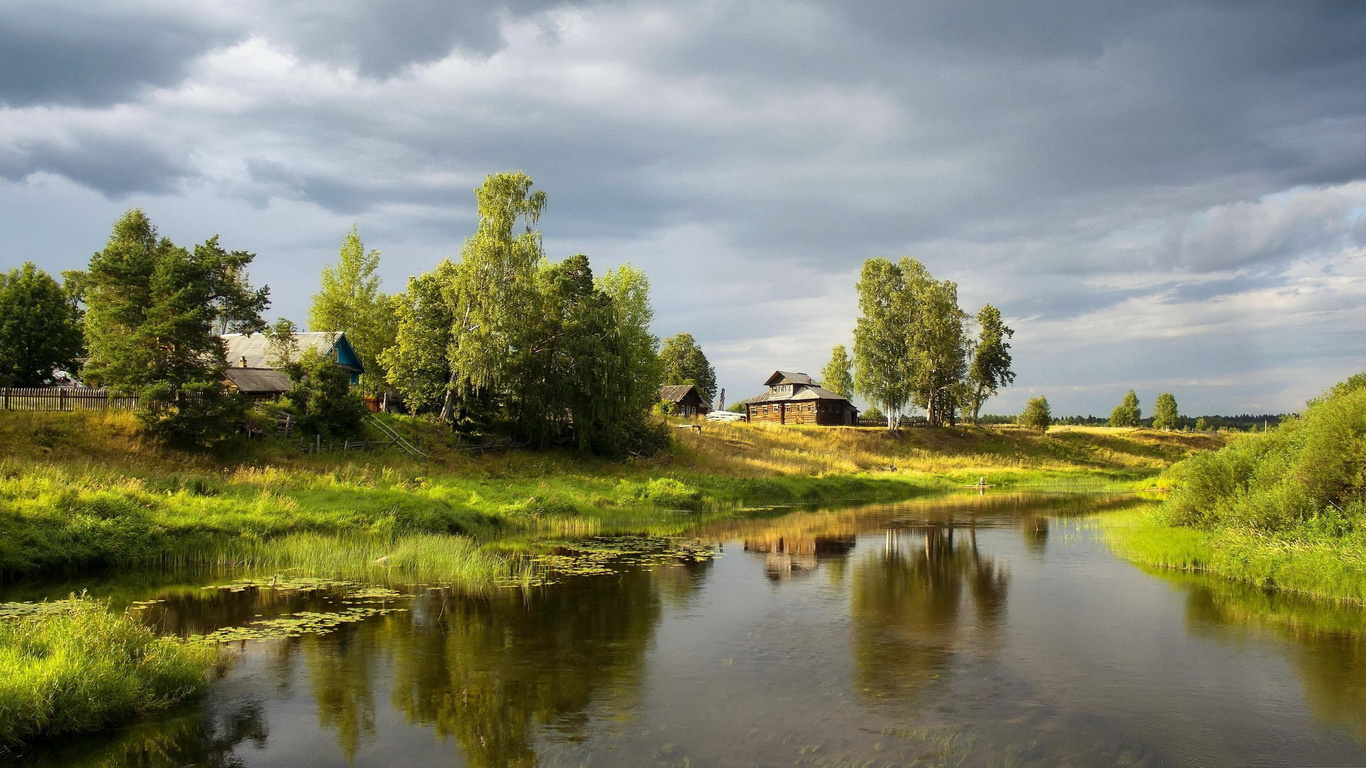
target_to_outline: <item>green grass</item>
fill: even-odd
[[[473,458],[438,426],[418,419],[392,418],[391,423],[434,457],[421,463],[396,452],[302,455],[289,442],[266,440],[234,446],[230,453],[214,456],[175,453],[145,441],[127,414],[73,413],[4,413],[0,415],[0,576],[211,564],[226,554],[268,550],[265,544],[289,535],[339,536],[353,541],[386,542],[429,535],[462,536],[481,543],[531,533],[582,534],[746,506],[900,500],[985,479],[998,487],[1033,485],[1116,489],[1145,486],[1158,471],[1183,456],[1212,445],[1207,437],[1138,431],[1059,431],[1045,435],[1005,428],[911,429],[894,436],[877,429],[780,428],[763,425],[707,425],[701,433],[681,433],[670,449],[651,459],[616,463],[565,452],[514,452]],[[340,552],[337,567],[352,569],[363,554]]]
[[[1309,405],[1301,418],[1286,420],[1273,431],[1243,436],[1219,450],[1195,455],[1173,466],[1161,479],[1172,492],[1156,513],[1129,520],[1109,531],[1117,553],[1154,566],[1206,572],[1259,586],[1366,603],[1366,377],[1355,377]]]
[[[1270,589],[1289,591],[1329,599],[1366,603],[1366,535],[1330,536],[1308,528],[1270,533],[1237,528],[1205,530],[1167,524],[1162,510],[1148,510],[1118,513],[1102,517],[1106,539],[1118,555],[1139,563],[1162,568],[1205,573]]]
[[[157,636],[128,616],[111,612],[103,602],[74,597],[70,600],[45,606],[41,612],[0,617],[0,722],[0,747],[10,747],[34,740],[94,730],[129,719],[138,714],[164,709],[201,691],[207,683],[206,674],[216,658],[215,650]]]

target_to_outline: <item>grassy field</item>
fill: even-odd
[[[14,574],[221,562],[223,551],[298,533],[361,536],[369,542],[395,542],[422,535],[459,535],[485,541],[516,533],[585,534],[678,510],[710,510],[762,505],[893,500],[975,482],[982,477],[996,486],[1072,484],[1087,487],[1137,487],[1191,452],[1219,446],[1219,437],[1131,430],[1065,429],[1044,435],[1015,429],[910,429],[893,436],[881,430],[707,424],[701,433],[679,430],[672,448],[649,460],[613,463],[564,452],[510,452],[476,457],[458,449],[438,426],[409,418],[391,422],[433,457],[421,462],[394,451],[305,456],[287,442],[264,440],[217,457],[168,452],[142,439],[129,415],[90,413],[0,413],[0,573]],[[355,556],[369,556],[375,545],[368,543]],[[411,547],[430,549],[430,542],[412,541]]]

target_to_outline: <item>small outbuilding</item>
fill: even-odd
[[[776,371],[765,381],[768,391],[744,401],[749,422],[768,422],[782,424],[832,426],[857,426],[859,411],[848,398],[820,387],[819,383],[803,372]]]
[[[694,385],[665,385],[660,388],[659,397],[661,402],[672,406],[674,415],[687,417],[704,416],[711,411],[709,404],[705,402]]]

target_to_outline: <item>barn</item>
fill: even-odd
[[[747,417],[750,422],[767,422],[791,425],[854,426],[858,424],[858,410],[848,398],[823,388],[807,374],[780,370],[773,373],[766,381],[767,392],[745,400]]]

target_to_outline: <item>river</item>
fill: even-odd
[[[686,534],[715,557],[607,559],[607,573],[565,576],[546,586],[471,596],[434,585],[390,592],[324,584],[302,589],[109,586],[116,601],[145,600],[144,619],[166,633],[197,634],[308,612],[325,617],[356,608],[351,619],[324,633],[305,620],[295,636],[229,642],[232,660],[202,700],[127,728],[38,748],[15,763],[26,766],[821,766],[1366,765],[1366,613],[1361,608],[1310,601],[1196,576],[1150,572],[1116,558],[1103,544],[1103,515],[1144,502],[1123,497],[987,494],[829,511],[795,511],[702,525]]]

